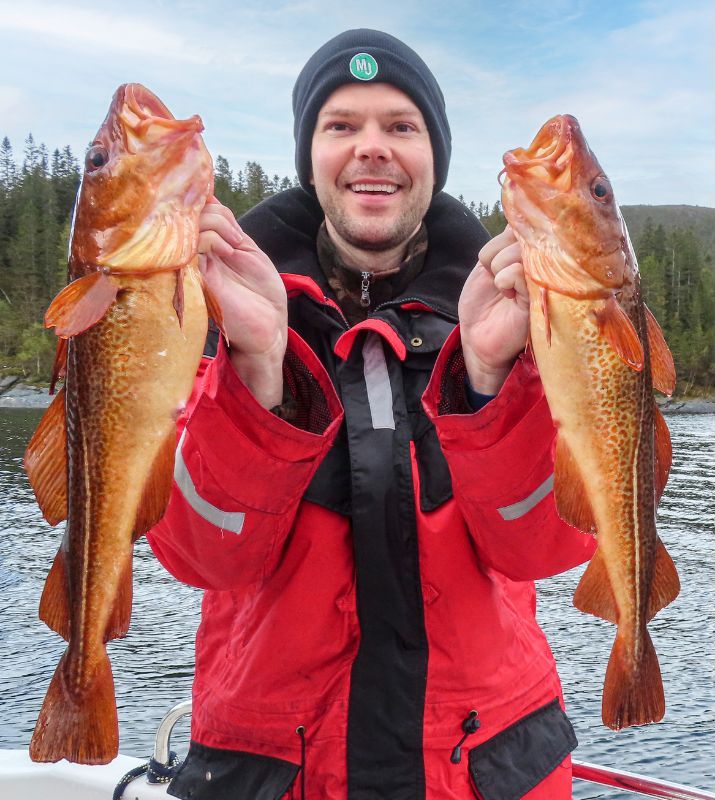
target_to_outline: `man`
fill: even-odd
[[[240,228],[228,210],[212,201],[202,215],[200,247],[206,279],[221,305],[228,348],[222,342],[199,381],[180,428],[175,487],[167,514],[149,537],[156,554],[179,579],[206,589],[197,647],[191,750],[169,792],[184,798],[367,800],[570,798],[570,760],[576,738],[561,708],[561,691],[551,652],[534,618],[534,580],[573,566],[592,554],[592,540],[558,520],[550,491],[552,424],[534,365],[524,353],[529,310],[518,246],[509,230],[490,242],[479,222],[443,190],[452,146],[442,93],[425,63],[401,41],[374,30],[345,32],[320,48],[301,71],[294,90],[296,165],[301,187],[272,197],[245,215]]]

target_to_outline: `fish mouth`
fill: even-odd
[[[186,119],[176,119],[162,101],[147,88],[137,83],[122,85],[115,94],[113,108],[124,135],[124,144],[130,152],[135,152],[138,141],[148,136],[167,142],[201,133],[205,128],[199,115],[194,115]]]
[[[504,168],[507,178],[520,183],[524,181],[536,182],[547,185],[559,191],[568,191],[571,187],[571,166],[574,154],[574,135],[580,129],[577,120],[569,115],[557,115],[543,125],[528,148],[517,148],[506,152],[503,157]]]

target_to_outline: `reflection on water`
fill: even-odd
[[[674,466],[659,512],[659,531],[678,568],[682,585],[680,597],[649,624],[664,676],[667,710],[663,723],[615,733],[604,727],[599,716],[603,678],[615,631],[614,626],[575,610],[570,601],[582,568],[539,583],[539,617],[553,647],[564,686],[568,709],[580,743],[575,758],[709,789],[715,784],[712,754],[715,750],[714,686],[715,528],[713,514],[715,474],[715,417],[684,415],[668,417],[674,446]],[[37,619],[37,606],[46,573],[59,543],[60,532],[44,524],[21,467],[22,454],[41,414],[32,410],[0,410],[0,634],[0,747],[27,747],[50,677],[64,649],[63,642]],[[151,751],[158,721],[169,707],[190,697],[194,634],[198,622],[201,593],[178,583],[159,566],[142,538],[135,547],[135,595],[131,629],[126,639],[109,644],[116,686],[122,752],[143,757]],[[576,781],[574,795],[577,800],[634,796]],[[174,743],[188,741],[188,724],[177,726]]]
[[[547,634],[558,663],[568,710],[580,742],[574,758],[711,790],[715,784],[715,771],[712,756],[715,751],[715,688],[712,677],[715,660],[714,614],[715,600],[715,525],[713,506],[715,482],[715,417],[694,415],[674,415],[667,418],[673,442],[674,462],[658,515],[658,531],[677,567],[681,581],[681,592],[675,602],[660,612],[648,625],[659,658],[666,693],[666,715],[662,723],[614,732],[602,725],[600,708],[605,670],[615,634],[615,626],[574,609],[570,601],[584,567],[539,583],[539,619]],[[577,781],[574,785],[574,799],[634,797],[634,796]]]

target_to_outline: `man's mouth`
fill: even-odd
[[[399,188],[396,184],[380,183],[356,183],[358,182],[349,184],[349,187],[353,193],[365,193],[390,195],[395,193]]]

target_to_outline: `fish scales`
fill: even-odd
[[[672,393],[675,377],[672,359],[659,329],[643,303],[636,259],[623,221],[606,178],[573,117],[561,116],[546,122],[529,148],[510,151],[504,156],[503,206],[508,220],[520,242],[530,300],[530,342],[557,431],[554,492],[558,511],[567,522],[597,535],[598,548],[574,595],[576,607],[615,623],[618,631],[604,681],[603,721],[613,729],[660,720],[665,709],[660,669],[645,623],[679,593],[677,573],[656,533],[655,508],[666,479],[670,458],[667,427],[656,442],[657,419],[651,370],[658,388]]]
[[[68,284],[51,304],[44,320],[61,338],[52,381],[64,373],[66,382],[46,413],[28,446],[24,464],[41,508],[51,525],[67,518],[63,540],[46,582],[40,605],[40,617],[69,642],[47,690],[30,745],[30,756],[37,761],[69,760],[81,763],[107,763],[118,754],[118,726],[112,673],[105,644],[127,633],[131,612],[132,542],[163,516],[172,484],[176,420],[190,394],[207,331],[207,307],[197,259],[198,216],[213,188],[212,163],[200,137],[201,119],[176,120],[156,96],[137,83],[118,88],[107,116],[88,154],[73,218]]]

